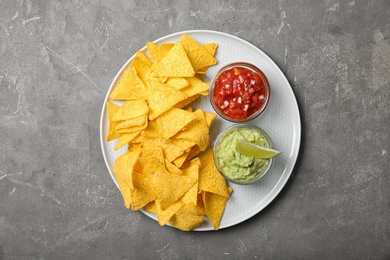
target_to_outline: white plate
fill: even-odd
[[[233,192],[228,202],[220,225],[220,229],[229,227],[245,221],[261,211],[276,197],[285,185],[292,172],[298,156],[301,138],[301,124],[299,111],[295,96],[289,83],[284,75],[278,67],[266,54],[250,43],[237,37],[224,33],[213,31],[193,30],[172,34],[156,40],[155,43],[159,44],[179,41],[182,34],[186,33],[200,43],[216,42],[219,46],[215,56],[219,63],[208,70],[204,80],[211,81],[212,76],[223,66],[232,62],[242,61],[251,63],[257,66],[267,75],[271,88],[271,96],[269,104],[264,114],[251,122],[263,128],[270,136],[274,143],[275,149],[283,151],[276,159],[272,169],[266,178],[257,184],[246,186],[231,184]],[[121,154],[125,152],[127,147],[115,152],[114,148],[116,141],[106,142],[106,135],[109,124],[105,105],[111,92],[119,79],[123,70],[127,68],[134,57],[133,55],[118,73],[111,85],[105,98],[101,115],[100,133],[101,145],[105,162],[113,181],[117,184],[114,174],[111,169],[116,158]],[[233,124],[217,117],[210,130],[210,138],[212,142],[221,130]],[[191,105],[194,109],[199,107],[206,111],[213,111],[207,97],[202,97]],[[212,224],[207,221],[195,230],[204,231],[213,230]],[[157,220],[154,214],[143,211],[148,216]],[[147,53],[146,46],[142,49]]]

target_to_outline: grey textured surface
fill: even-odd
[[[77,1],[61,1],[1,0],[0,6],[0,259],[382,259],[390,259],[390,40],[390,4],[389,0],[373,1],[305,1],[301,0],[257,1]],[[303,133],[300,158],[287,185],[273,203],[253,218],[239,225],[216,232],[182,232],[169,227],[159,227],[157,222],[138,212],[130,212],[125,209],[119,192],[109,176],[102,157],[99,140],[99,119],[105,93],[118,70],[146,42],[171,33],[189,29],[211,29],[236,35],[258,46],[277,63],[290,81],[301,111]]]

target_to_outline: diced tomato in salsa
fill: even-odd
[[[264,85],[263,81],[259,74],[246,68],[240,67],[234,67],[221,73],[216,80],[213,93],[213,100],[215,105],[221,113],[230,118],[236,120],[243,120],[250,116],[263,107],[267,93],[267,89]]]

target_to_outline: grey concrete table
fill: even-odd
[[[1,0],[0,8],[0,259],[382,259],[390,259],[390,17],[390,1],[331,0],[323,1],[131,1],[27,1]],[[182,232],[169,227],[161,227],[153,220],[139,212],[132,212],[125,209],[119,192],[110,177],[103,160],[99,140],[99,123],[102,104],[110,83],[123,64],[146,42],[168,34],[189,29],[211,29],[236,35],[254,44],[270,56],[282,70],[290,82],[299,104],[303,131],[300,157],[292,176],[280,195],[264,210],[249,220],[233,227],[215,232]]]

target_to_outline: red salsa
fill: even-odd
[[[213,94],[213,100],[215,105],[220,112],[226,116],[234,120],[244,120],[253,114],[264,106],[268,92],[260,75],[254,71],[241,67],[233,67],[233,68],[223,71],[217,78],[215,82]]]

